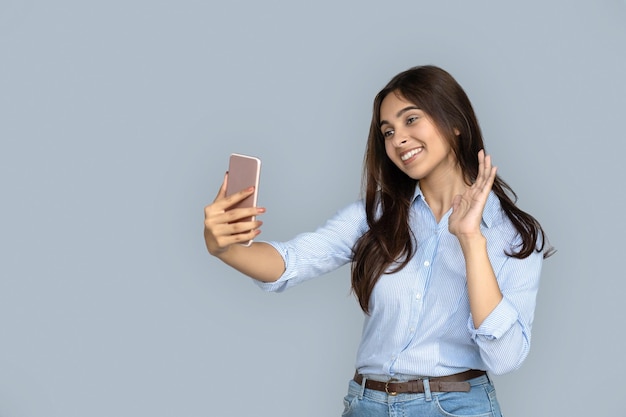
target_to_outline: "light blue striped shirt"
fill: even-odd
[[[478,329],[474,328],[469,307],[464,258],[457,238],[448,231],[449,210],[438,224],[417,186],[409,223],[417,242],[417,251],[407,266],[399,272],[383,275],[375,286],[370,301],[370,315],[365,315],[362,337],[356,358],[356,368],[361,374],[388,377],[449,375],[471,369],[486,370],[494,374],[501,374],[517,369],[529,353],[533,318],[543,256],[536,252],[522,260],[506,256],[520,241],[518,234],[501,208],[498,197],[491,193],[484,209],[481,230],[487,241],[488,254],[504,298]],[[364,202],[358,201],[340,210],[324,225],[314,232],[301,234],[286,242],[268,242],[276,248],[285,261],[286,270],[275,283],[256,282],[263,290],[280,292],[294,285],[329,272],[352,261],[352,249],[356,241],[367,229]]]

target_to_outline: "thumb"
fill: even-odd
[[[214,201],[215,201],[226,196],[227,185],[228,179],[228,171],[227,171],[224,176],[224,179],[220,188],[216,196]]]
[[[457,195],[453,198],[452,205],[453,213],[457,211],[461,205],[462,197],[461,195]]]

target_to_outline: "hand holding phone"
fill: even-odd
[[[261,162],[259,158],[235,153],[230,155],[229,164],[226,197],[253,186],[255,191],[250,196],[230,207],[229,209],[255,207],[257,204]],[[255,217],[251,216],[237,220],[239,222],[254,221]],[[249,245],[253,242],[250,241],[245,244]]]

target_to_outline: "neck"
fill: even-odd
[[[450,172],[446,175],[438,178],[424,178],[419,181],[420,188],[424,198],[431,209],[438,223],[445,213],[451,208],[454,197],[464,193],[468,186],[465,182],[460,171],[455,173]]]

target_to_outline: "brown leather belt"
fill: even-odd
[[[447,376],[428,378],[431,392],[466,392],[470,391],[470,385],[467,381],[471,379],[486,375],[486,372],[481,370],[470,370],[463,372]],[[424,384],[422,379],[414,380],[403,382],[396,382],[393,378],[385,382],[368,379],[366,381],[365,388],[385,392],[390,395],[394,396],[400,393],[424,393]],[[357,372],[354,377],[354,381],[361,385],[364,377]]]

